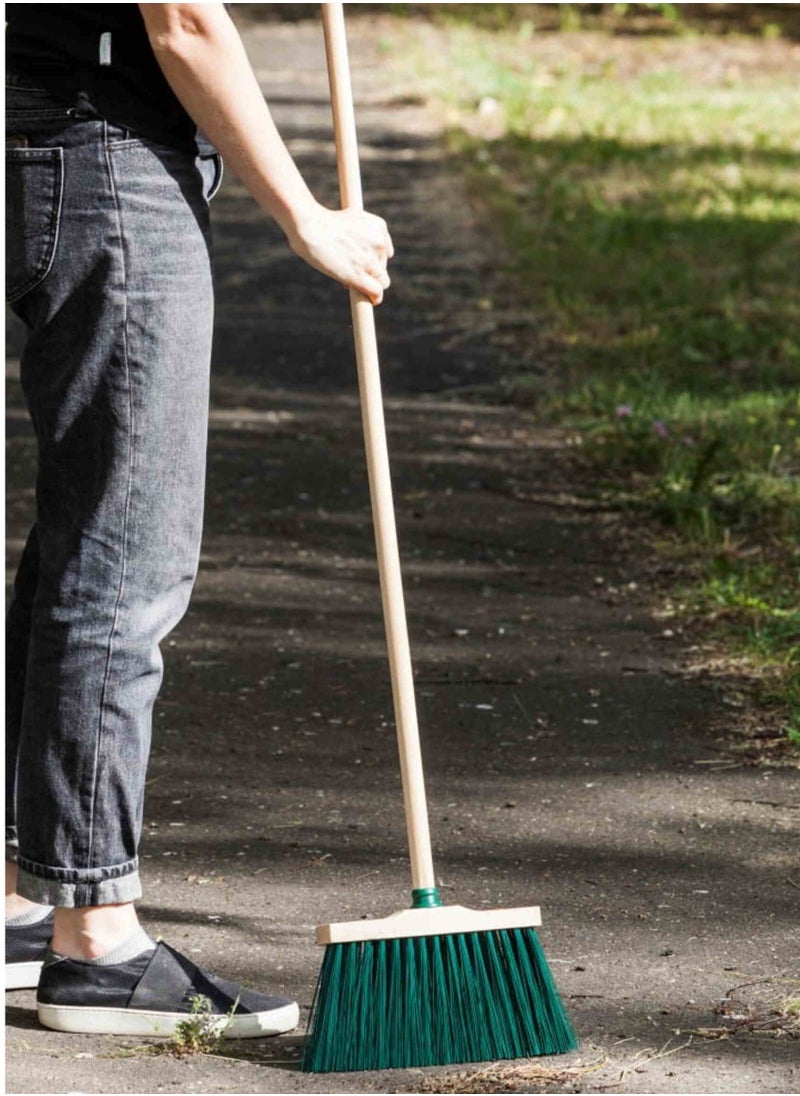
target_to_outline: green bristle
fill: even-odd
[[[327,945],[313,1004],[301,1069],[314,1073],[450,1064],[564,1053],[578,1045],[534,929],[515,929]]]

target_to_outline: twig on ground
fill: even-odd
[[[711,1040],[724,1040],[740,1035],[765,1035],[777,1038],[800,1038],[800,996],[795,995],[783,996],[757,1011],[749,1004],[737,1000],[734,995],[739,991],[750,987],[764,985],[775,986],[780,984],[800,988],[800,981],[794,978],[773,977],[751,980],[740,983],[730,988],[714,1011],[727,1020],[728,1024],[719,1026],[677,1030],[675,1034],[688,1034]]]
[[[601,1057],[589,1064],[551,1067],[537,1062],[519,1064],[496,1062],[472,1073],[463,1071],[428,1077],[418,1091],[425,1093],[450,1093],[455,1094],[509,1092],[519,1091],[520,1086],[535,1084],[543,1086],[556,1085],[564,1086],[591,1072],[595,1072],[607,1065],[607,1057],[604,1052]]]
[[[671,1036],[659,1051],[651,1052],[651,1048],[645,1048],[635,1054],[628,1065],[623,1066],[617,1079],[609,1084],[597,1086],[603,1090],[607,1090],[619,1087],[625,1078],[631,1071],[640,1069],[646,1064],[669,1056],[689,1047],[692,1042],[691,1034],[686,1042],[667,1050],[672,1040]]]

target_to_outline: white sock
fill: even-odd
[[[52,912],[52,907],[47,905],[35,904],[23,912],[18,914],[11,918],[7,918],[5,922],[7,927],[21,927],[35,924],[44,920]]]
[[[149,951],[156,947],[156,942],[151,939],[144,929],[140,927],[133,935],[110,951],[99,957],[91,960],[80,960],[92,965],[103,966],[115,965],[129,961],[137,957],[145,951]]]

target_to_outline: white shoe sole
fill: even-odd
[[[7,963],[5,967],[5,990],[11,990],[29,988],[37,988],[43,961],[36,960],[23,962]]]
[[[154,1036],[174,1036],[179,1025],[191,1019],[191,1014],[91,1006],[70,1006],[36,1003],[39,1022],[48,1029],[73,1033]],[[288,1032],[297,1026],[299,1019],[299,1006],[294,1002],[278,1009],[249,1014],[234,1015],[231,1019],[224,1015],[209,1021],[203,1019],[204,1030],[221,1033],[224,1038],[235,1039],[266,1037]]]

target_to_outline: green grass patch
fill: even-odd
[[[548,409],[578,429],[582,458],[607,471],[607,481],[621,497],[644,505],[664,522],[683,531],[693,543],[707,547],[739,537],[745,549],[768,540],[771,550],[780,554],[784,546],[790,558],[800,538],[800,448],[797,441],[800,410],[796,393],[753,391],[725,397],[659,390],[633,380],[574,390],[568,397],[548,400]]]
[[[791,5],[739,4],[609,3],[605,4],[563,3],[530,4],[523,3],[392,3],[381,6],[390,13],[403,18],[426,19],[444,26],[462,24],[495,30],[511,29],[529,25],[539,32],[599,29],[615,34],[685,34],[695,31],[759,36],[768,40],[787,34],[797,38],[798,18]],[[249,8],[260,5],[240,5]]]
[[[535,402],[538,414],[575,431],[574,459],[590,466],[608,494],[666,524],[703,566],[694,590],[694,609],[702,608],[728,646],[762,662],[786,706],[788,737],[800,740],[800,687],[796,686],[800,637],[800,91],[786,43],[706,37],[611,39],[598,49],[598,34],[538,37],[530,24],[495,32],[460,24],[428,33],[423,45],[404,52],[417,80],[448,114],[448,145],[497,234],[509,245],[517,283],[558,366],[546,387],[521,375],[510,384]]]
[[[764,706],[779,707],[783,714],[779,728],[793,745],[800,746],[800,608],[796,573],[778,564],[758,562],[713,551],[708,557],[699,580],[694,586],[683,591],[686,606],[693,612],[700,612],[711,627],[711,633],[719,638],[734,657],[742,656],[757,667],[758,675],[754,696]]]

